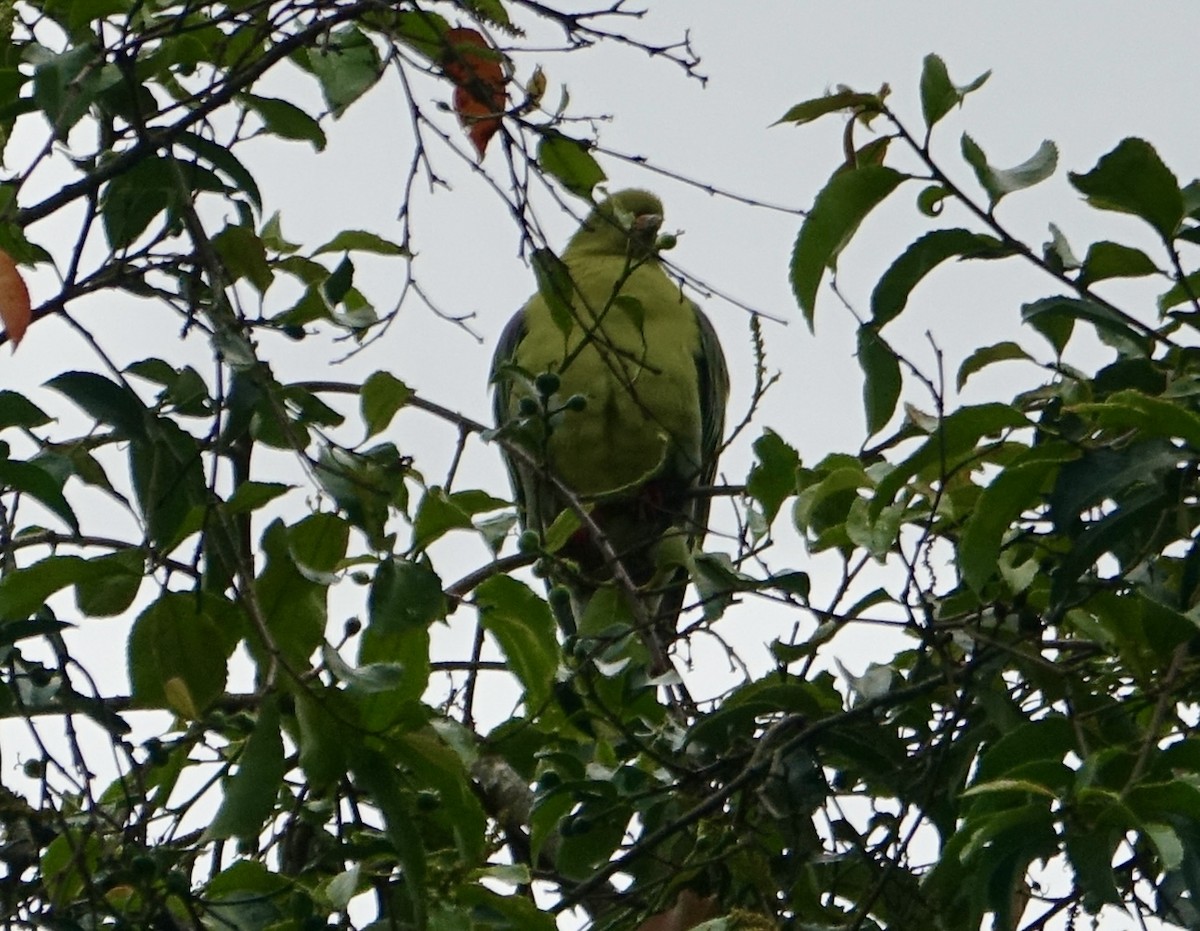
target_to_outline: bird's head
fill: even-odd
[[[631,189],[615,193],[598,204],[572,239],[569,247],[582,251],[629,256],[635,259],[646,259],[654,254],[658,233],[663,221],[663,208],[658,196],[643,190]]]

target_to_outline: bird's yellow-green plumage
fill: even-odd
[[[536,453],[546,467],[540,470],[509,456],[509,466],[525,526],[542,533],[566,505],[544,477],[547,468],[585,502],[594,504],[592,515],[635,583],[646,586],[653,579],[660,540],[674,534],[694,544],[704,533],[710,499],[693,491],[712,482],[723,427],[728,381],[724,359],[710,323],[661,266],[655,247],[663,209],[657,197],[641,190],[619,192],[595,207],[561,255],[570,280],[569,313],[559,299],[556,313],[542,288],[516,315],[503,333],[494,362],[497,422],[502,425],[520,423],[522,398],[527,419],[549,419],[549,431]],[[612,574],[594,547],[578,541],[563,552],[583,568],[572,581],[575,593],[584,595]],[[652,604],[672,627],[686,579],[674,570],[671,590]],[[554,373],[558,383],[552,397],[540,398],[532,380],[541,373]],[[573,396],[583,397],[583,405],[567,403]],[[532,414],[531,400],[546,408]]]

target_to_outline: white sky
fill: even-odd
[[[569,55],[535,52],[514,55],[519,80],[541,64],[551,84],[544,100],[553,106],[563,82],[571,88],[570,116],[612,116],[599,126],[601,145],[726,190],[771,203],[806,208],[839,160],[841,122],[836,116],[806,127],[769,126],[793,104],[843,83],[864,91],[891,83],[891,103],[915,130],[920,128],[918,82],[924,54],[940,53],[957,84],[992,68],[991,80],[939,126],[935,145],[951,175],[975,191],[972,175],[958,155],[959,134],[969,132],[999,168],[1027,159],[1047,137],[1060,145],[1060,170],[1049,183],[1007,199],[998,214],[1014,233],[1040,245],[1052,220],[1062,228],[1079,256],[1094,239],[1143,237],[1135,220],[1088,210],[1066,182],[1065,170],[1086,171],[1125,135],[1147,137],[1184,183],[1200,172],[1200,122],[1195,119],[1194,62],[1200,7],[1184,2],[924,3],[655,0],[645,20],[622,25],[638,37],[669,43],[687,29],[709,81],[706,89],[670,64],[626,48],[606,47]],[[745,206],[600,154],[611,188],[649,186],[666,201],[666,228],[685,231],[670,260],[736,299],[790,322],[766,327],[769,366],[783,373],[756,422],[722,460],[728,481],[741,482],[750,462],[749,444],[766,425],[781,433],[811,465],[832,451],[854,451],[863,441],[860,370],[854,357],[854,320],[829,292],[822,294],[814,337],[800,318],[787,281],[788,259],[800,220],[795,215]],[[486,375],[496,335],[533,289],[533,276],[518,254],[516,228],[500,201],[452,153],[433,148],[433,162],[454,188],[431,195],[422,185],[414,209],[420,283],[444,311],[470,314],[481,342],[412,302],[380,342],[342,367],[329,368],[348,348],[320,338],[268,348],[281,379],[332,378],[357,381],[385,367],[430,399],[482,420],[489,418]],[[367,228],[394,239],[412,139],[397,79],[393,73],[328,130],[330,147],[317,156],[304,144],[254,143],[241,153],[262,186],[267,214],[281,209],[286,237],[314,248],[344,228]],[[947,382],[972,347],[1017,338],[1042,360],[1051,356],[1039,337],[1018,328],[1020,303],[1056,292],[1053,282],[1009,264],[941,268],[915,293],[905,317],[887,331],[912,359],[933,371],[926,329],[946,355]],[[840,264],[843,294],[862,312],[880,273],[905,245],[931,228],[968,222],[949,212],[933,223],[916,214],[913,183],[872,216]],[[178,347],[178,324],[125,298],[107,298],[78,313],[121,364],[154,354],[204,365],[205,346]],[[32,328],[19,352],[6,360],[0,384],[64,409],[34,387],[62,370],[96,366],[90,351],[60,324],[49,320]],[[441,481],[456,433],[419,412],[404,412],[387,433],[432,481]],[[752,363],[744,311],[720,300],[701,300],[720,333],[735,376],[729,421],[738,422],[748,400]],[[722,623],[760,670],[767,661],[763,644],[788,632],[795,619],[749,602]],[[472,442],[455,485],[508,493],[497,450]],[[977,401],[1039,380],[1036,368],[1009,363],[978,377],[964,400]],[[891,642],[869,630],[840,637],[834,652],[852,671],[889,655]],[[357,281],[384,311],[398,296],[399,264],[363,259]],[[482,546],[460,535],[435,550],[438,569],[448,583],[487,558]],[[106,657],[115,690],[124,690],[116,622],[89,621],[82,636]],[[316,102],[311,79],[283,70],[259,89],[307,104]],[[719,655],[702,649],[694,683],[707,695],[730,681]],[[576,224],[542,196],[538,215],[559,247]],[[32,227],[29,235],[46,246],[75,241],[71,229],[55,220]],[[773,566],[822,570],[794,542],[769,556]],[[461,612],[442,647],[459,650],[470,639],[474,617]],[[1112,289],[1128,308],[1149,320],[1152,301],[1145,291]],[[430,110],[450,92],[432,81],[415,82],[416,100]],[[482,166],[504,185],[507,173],[497,139]],[[35,303],[51,286],[45,271],[31,276]],[[492,708],[503,718],[514,696],[505,691]],[[296,516],[306,501],[301,490],[286,500]],[[451,115],[440,117],[465,148]],[[24,164],[10,147],[10,168]],[[86,513],[85,493],[71,496]],[[928,409],[927,397],[906,395]]]

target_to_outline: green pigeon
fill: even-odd
[[[712,324],[664,270],[658,256],[663,211],[659,198],[643,190],[624,190],[598,204],[571,239],[559,260],[541,253],[539,289],[503,330],[492,364],[497,425],[531,454],[527,457],[505,452],[523,527],[542,535],[569,506],[547,475],[552,474],[586,506],[609,547],[599,547],[586,525],[579,526],[559,550],[551,578],[567,585],[577,620],[598,588],[613,579],[613,554],[637,589],[659,662],[674,635],[687,581],[686,557],[706,533],[712,484],[722,440],[729,384],[725,359]]]

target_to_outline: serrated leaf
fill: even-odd
[[[402,256],[410,254],[402,246],[374,233],[363,230],[344,230],[313,252],[313,256],[331,253],[356,251],[391,256]]]
[[[823,276],[869,212],[891,193],[907,176],[885,166],[869,165],[854,170],[837,172],[818,195],[811,210],[802,225],[793,250],[790,268],[790,280],[794,294],[811,331],[814,324],[816,295]]]
[[[1013,360],[1021,360],[1034,361],[1032,357],[1017,343],[1010,341],[1005,341],[977,349],[963,361],[957,373],[956,382],[957,390],[961,391],[971,376],[986,367],[999,362]]]
[[[957,228],[932,231],[911,243],[881,277],[872,294],[871,302],[874,325],[881,326],[896,317],[904,308],[912,291],[926,275],[949,258],[1001,258],[1013,254],[1011,249],[994,237]]]
[[[845,90],[810,99],[794,105],[779,119],[772,124],[790,123],[802,125],[830,113],[849,110],[865,110],[869,112],[881,110],[882,102],[878,95]]]
[[[1177,179],[1148,142],[1137,138],[1126,138],[1100,159],[1092,170],[1086,173],[1069,173],[1069,182],[1097,208],[1127,213],[1140,217],[1152,226],[1164,240],[1172,239],[1184,216],[1183,198]]]

